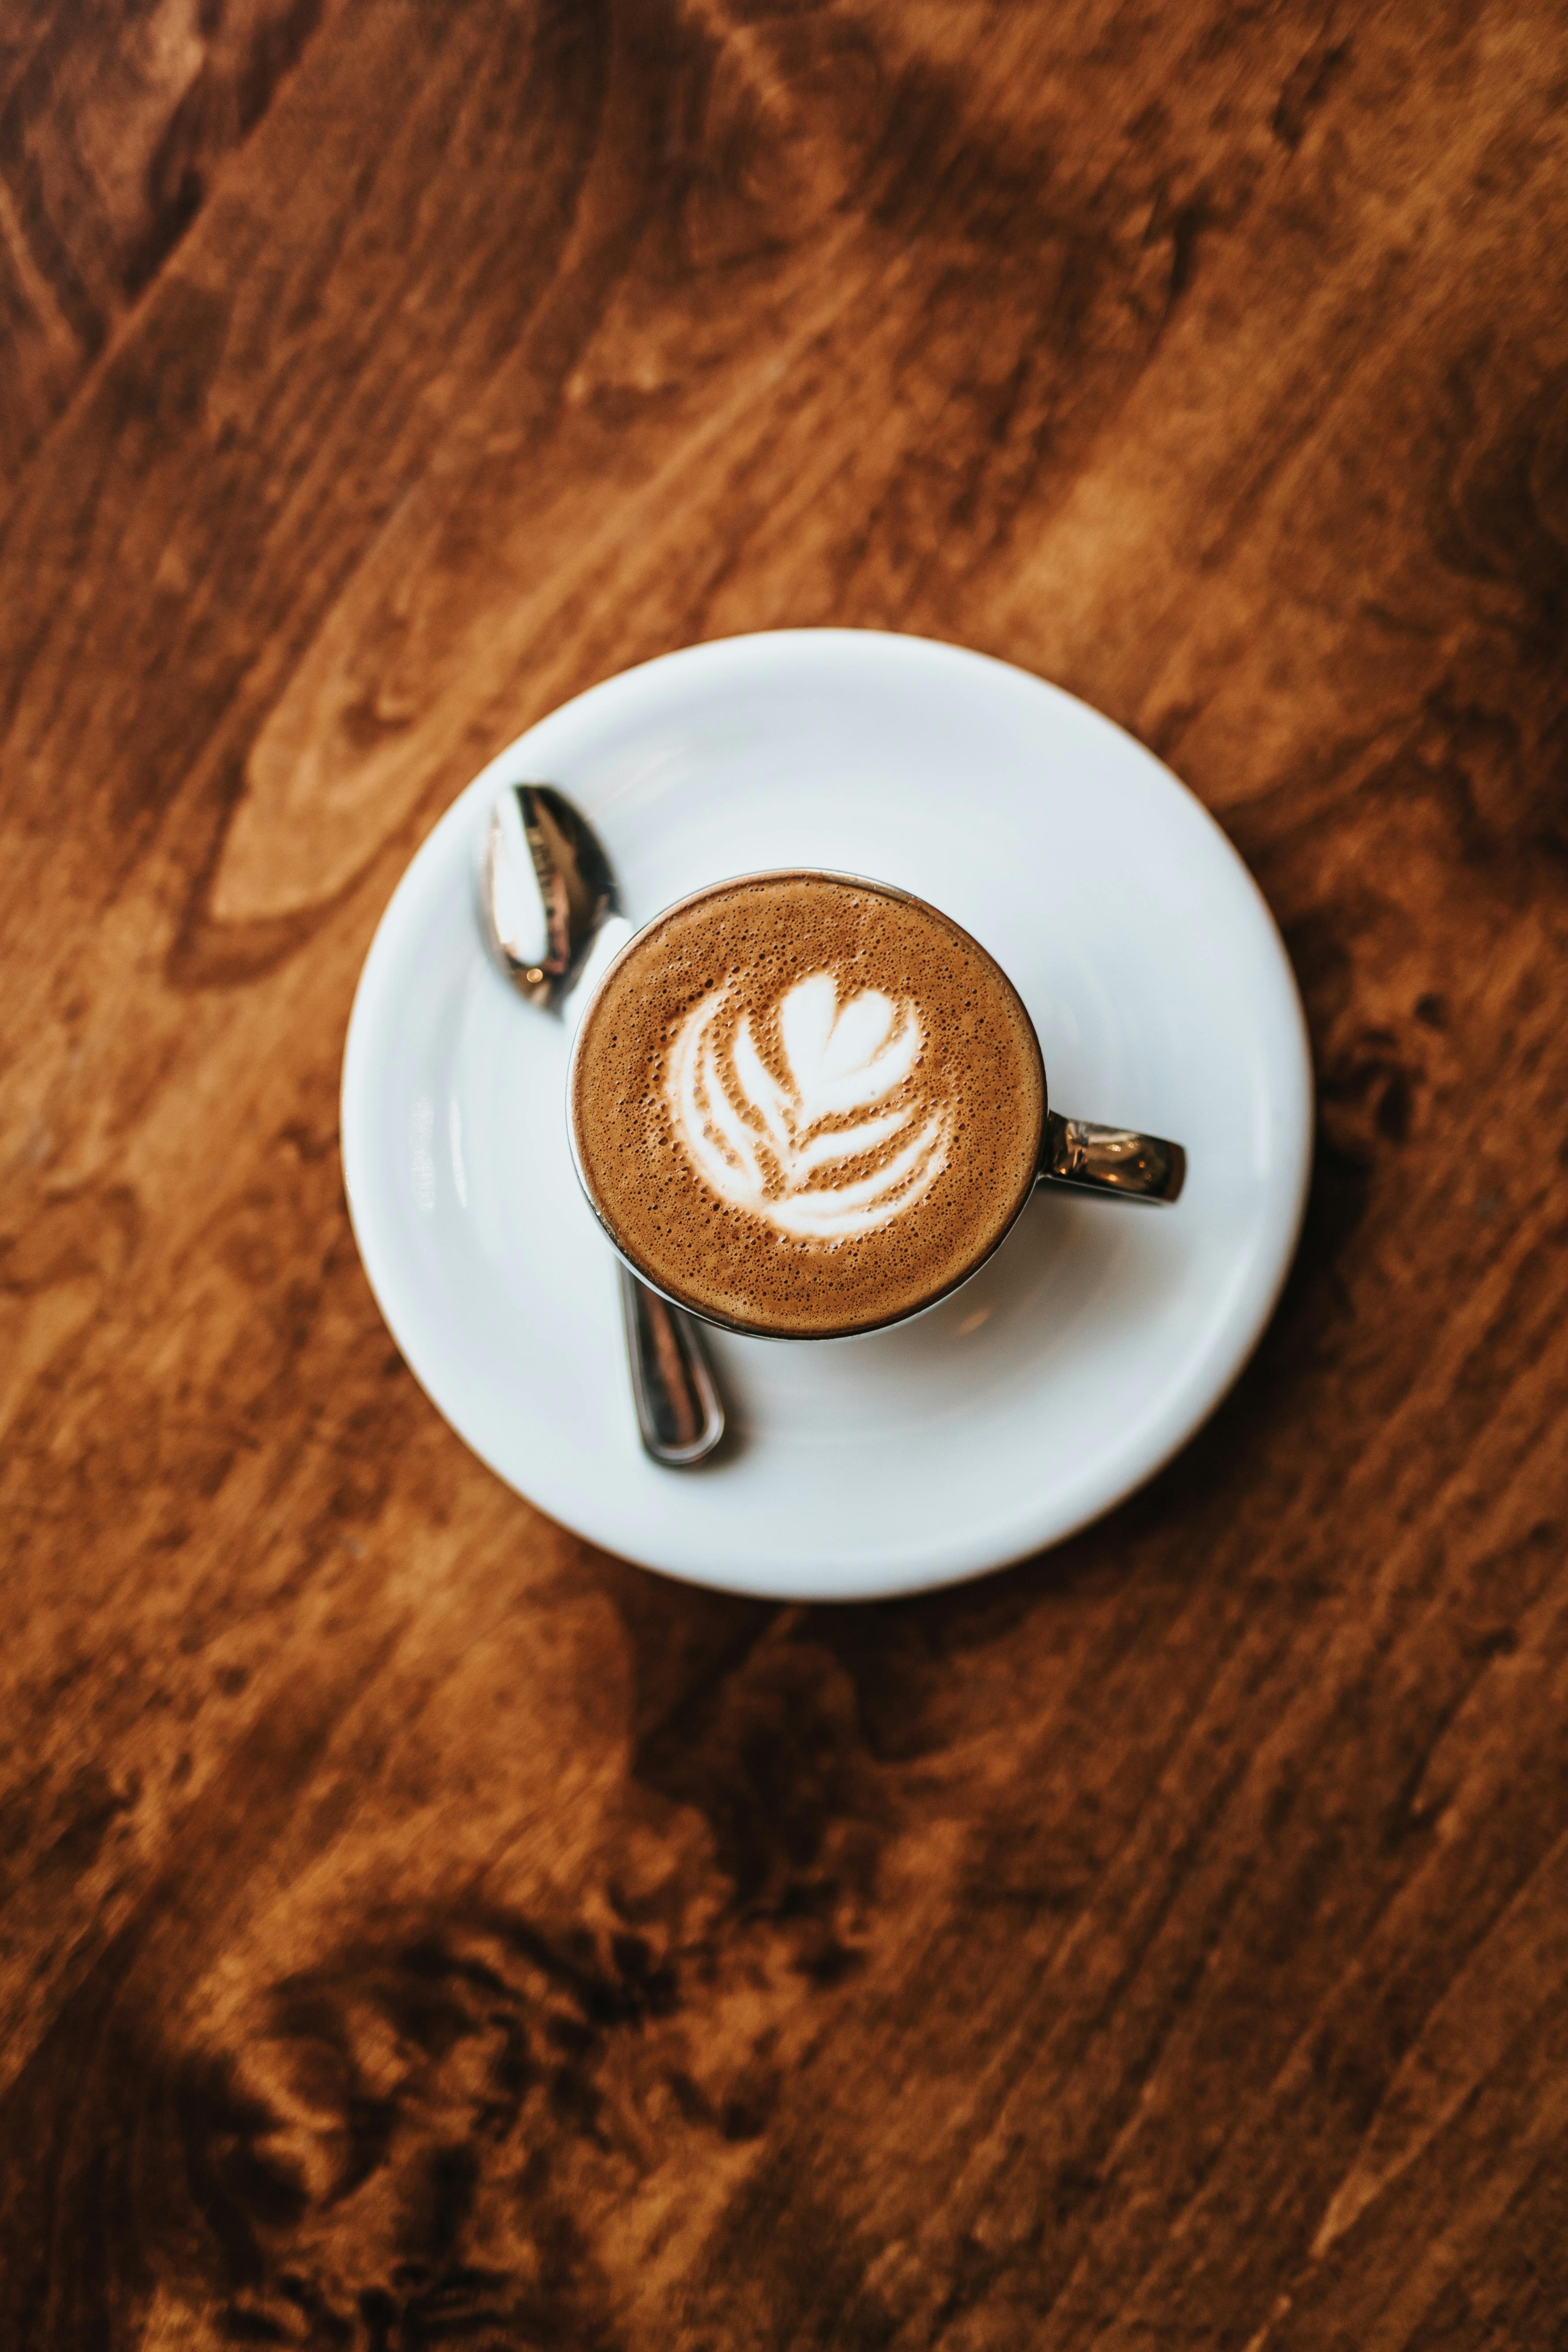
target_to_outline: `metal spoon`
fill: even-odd
[[[480,891],[482,920],[490,949],[530,1003],[562,1012],[589,970],[601,971],[632,930],[616,908],[615,884],[607,856],[583,815],[548,784],[522,783],[501,792],[491,813]],[[697,1321],[644,1285],[622,1264],[618,1266],[633,1393],[641,1441],[651,1457],[668,1466],[688,1466],[710,1454],[724,1433],[724,1416]]]

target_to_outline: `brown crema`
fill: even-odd
[[[640,931],[609,970],[584,1017],[574,1057],[569,1107],[579,1168],[594,1207],[623,1254],[663,1293],[730,1326],[772,1337],[820,1338],[868,1330],[915,1312],[964,1280],[1005,1236],[1034,1182],[1046,1107],[1045,1074],[1032,1024],[1010,982],[976,941],[935,908],[881,886],[816,872],[784,872],[725,882],[676,905]]]

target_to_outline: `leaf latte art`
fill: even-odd
[[[714,988],[684,1016],[668,1054],[663,1091],[675,1138],[696,1172],[717,1196],[795,1240],[857,1240],[900,1215],[922,1198],[947,1163],[952,1121],[950,1108],[922,1085],[919,1064],[927,1037],[915,1003],[868,988],[841,1002],[835,974],[822,970],[793,984],[778,1002],[765,1055],[747,1013],[735,1017],[728,983]]]
[[[1024,1004],[979,942],[936,909],[890,887],[800,868],[721,881],[665,910],[627,943],[585,1011],[574,1050],[568,1104],[578,1171],[596,1214],[631,1267],[671,1299],[734,1329],[784,1339],[846,1336],[893,1323],[957,1286],[997,1245],[1033,1190],[1046,1104],[1040,1053]]]

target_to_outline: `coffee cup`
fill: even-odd
[[[1062,1184],[1111,1200],[1170,1204],[1183,1188],[1185,1153],[1166,1139],[1063,1117],[1049,1106],[1042,1050],[1027,1011],[1007,975],[976,940],[934,906],[890,885],[819,868],[789,868],[723,879],[677,901],[633,935],[602,975],[578,1027],[568,1079],[568,1126],[577,1174],[595,1213],[622,1259],[647,1286],[710,1323],[732,1331],[788,1340],[856,1337],[921,1315],[969,1280],[1003,1244],[1037,1182]]]

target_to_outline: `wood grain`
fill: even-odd
[[[0,1693],[0,2343],[29,2352],[215,2347],[1047,2347],[1414,2352],[1561,2347],[1568,2290],[1568,1328],[1563,1318],[1568,879],[1568,16],[1540,0],[17,0],[0,32],[0,876],[5,940],[0,1503],[8,1534]],[[825,622],[900,627],[982,646],[1081,692],[1172,760],[1227,826],[1279,911],[1307,997],[1321,1087],[1320,1164],[1299,1267],[1258,1360],[1207,1430],[1148,1491],[1058,1552],[967,1591],[877,1610],[783,1611],[681,1591],[591,1551],[503,1491],[436,1419],[392,1349],[358,1267],[341,1197],[335,1087],[352,986],[378,915],[413,847],[485,756],[571,691],[663,648],[743,628]]]

